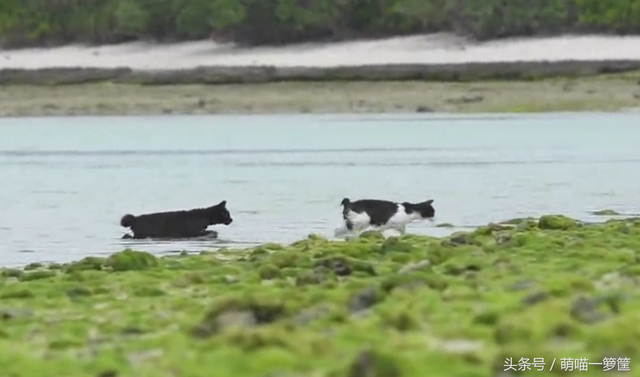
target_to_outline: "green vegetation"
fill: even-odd
[[[637,323],[640,318],[640,219],[611,220],[601,224],[584,224],[558,214],[535,219],[517,219],[482,227],[472,232],[456,233],[444,239],[412,235],[384,239],[379,233],[365,233],[358,239],[340,242],[312,236],[288,246],[266,244],[252,249],[157,258],[146,252],[126,250],[106,258],[89,257],[72,264],[46,266],[34,263],[23,269],[4,269],[0,275],[0,367],[4,375],[18,377],[67,376],[126,376],[137,377],[192,376],[241,377],[246,376],[349,377],[494,376],[503,374],[506,359],[545,358],[547,372],[556,357],[555,373],[562,374],[560,359],[565,357],[600,362],[606,357],[630,358],[631,375],[639,375],[634,363],[640,355]],[[604,367],[591,365],[588,372],[565,372],[596,376]],[[521,374],[534,376],[540,373],[534,368]]]
[[[604,210],[593,211],[592,214],[598,216],[620,216],[621,214],[614,210],[610,209],[602,209]]]
[[[480,0],[313,0],[118,0],[0,0],[0,37],[6,46],[17,47],[74,42],[105,43],[144,38],[163,40],[207,39],[210,35],[251,45],[278,44],[316,40],[331,40],[441,31],[452,31],[483,39],[529,35],[545,35],[563,32],[586,32],[633,33],[640,31],[640,0]]]

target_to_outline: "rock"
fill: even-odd
[[[281,272],[279,268],[271,264],[264,264],[258,268],[258,274],[260,275],[261,279],[269,280],[279,278],[281,277]]]
[[[295,279],[295,283],[297,286],[312,285],[320,284],[327,280],[326,276],[323,272],[318,269],[311,271],[306,271],[302,273]]]
[[[381,300],[376,289],[372,287],[360,291],[353,296],[350,301],[349,308],[352,312],[356,312],[361,311],[367,309],[375,304]]]
[[[477,96],[465,96],[454,98],[450,98],[445,101],[452,104],[464,104],[481,102],[484,100],[484,96],[480,95],[475,95]]]
[[[530,295],[529,295],[522,299],[521,303],[526,306],[532,306],[544,301],[548,300],[551,297],[549,293],[545,292],[537,292]]]
[[[406,274],[415,271],[424,269],[430,266],[431,264],[430,260],[426,259],[418,262],[408,264],[401,268],[398,272],[398,274]]]
[[[599,309],[597,300],[592,299],[581,296],[576,299],[571,305],[570,314],[573,318],[581,322],[589,324],[599,322],[604,320],[608,318],[608,315],[604,313]]]
[[[138,336],[143,335],[147,332],[141,328],[133,326],[130,326],[123,328],[120,332],[121,335],[128,336]]]
[[[481,341],[474,340],[460,339],[454,339],[452,340],[438,340],[434,341],[433,346],[438,349],[444,351],[448,353],[461,354],[467,354],[474,353],[482,349],[483,345]]]
[[[127,354],[127,359],[130,364],[137,365],[150,362],[153,360],[162,358],[165,352],[161,349],[152,349],[150,350],[140,351]]]
[[[118,372],[114,370],[109,369],[101,372],[97,374],[97,377],[116,377],[118,376]]]
[[[257,324],[257,320],[251,311],[227,311],[229,312],[224,312],[218,315],[217,319],[218,325],[221,329],[225,329],[231,327],[241,327],[243,328],[255,326]]]
[[[517,232],[521,232],[533,229],[533,228],[537,227],[538,223],[534,220],[526,219],[518,223],[515,228]]]
[[[237,283],[239,280],[237,276],[231,275],[225,275],[224,280],[229,284]]]
[[[416,108],[416,113],[424,113],[433,112],[434,110],[429,107],[424,105],[421,105]]]
[[[592,215],[601,216],[620,216],[621,214],[613,210],[609,209],[602,209],[604,210],[592,211],[591,213]]]
[[[112,268],[115,271],[133,271],[150,269],[159,266],[160,262],[155,256],[147,252],[131,250],[132,249],[128,249],[113,254],[106,260],[105,265]]]
[[[83,297],[92,296],[93,292],[88,288],[83,286],[76,286],[78,287],[73,287],[67,290],[66,293],[69,298],[73,301],[75,301]]]
[[[351,363],[347,376],[350,377],[400,377],[401,373],[399,368],[395,361],[389,357],[386,357],[370,350],[366,350],[359,353]]]
[[[40,269],[44,267],[43,264],[39,263],[31,263],[27,265],[23,268],[26,271]]]
[[[9,277],[5,278],[5,285],[9,285],[14,284],[19,282],[19,278],[17,277]]]
[[[32,317],[34,313],[33,312],[32,310],[28,309],[22,309],[4,308],[0,308],[0,319],[5,320],[9,320],[17,318],[23,318]]]
[[[24,271],[20,269],[16,269],[8,268],[6,269],[2,269],[1,272],[1,276],[7,278],[16,278],[18,279],[24,275]]]
[[[380,247],[379,253],[384,254],[394,252],[411,253],[415,251],[415,246],[410,242],[404,241],[397,237],[390,237],[385,240]]]
[[[499,233],[501,234],[497,234],[495,238],[496,244],[500,245],[508,242],[512,239],[512,235],[508,233]]]
[[[298,325],[302,326],[307,325],[311,322],[318,319],[326,317],[331,313],[331,306],[324,304],[304,309],[293,318],[293,322]]]
[[[493,223],[493,222],[486,225],[490,230],[492,232],[496,232],[514,229],[516,225],[504,223]]]
[[[473,238],[472,234],[467,232],[455,232],[450,236],[448,240],[452,246],[468,245],[477,244],[477,243]]]
[[[508,289],[513,291],[526,290],[533,287],[534,285],[534,281],[530,280],[522,280],[514,283],[514,284]]]
[[[563,215],[546,215],[539,218],[538,225],[539,229],[556,230],[566,230],[578,227],[578,222],[573,219]]]
[[[329,269],[333,271],[336,276],[347,276],[352,274],[352,269],[347,262],[347,261],[342,258],[337,257],[331,258],[320,260],[316,262],[316,267],[324,267]]]
[[[379,231],[369,230],[362,233],[358,236],[358,238],[363,239],[368,239],[374,241],[380,241],[385,239],[385,238],[382,232]]]
[[[259,299],[255,297],[238,297],[225,299],[215,302],[200,322],[192,330],[192,335],[196,337],[203,338],[209,337],[226,328],[231,327],[249,327],[271,323],[283,318],[286,312],[286,308],[282,302]]]

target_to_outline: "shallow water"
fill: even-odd
[[[352,199],[371,197],[403,201],[421,201],[433,197],[439,223],[451,223],[463,228],[516,217],[563,213],[589,221],[603,220],[588,213],[606,207],[627,213],[640,213],[640,180],[634,178],[640,167],[640,114],[550,114],[521,116],[355,115],[100,117],[0,119],[0,168],[3,183],[0,187],[0,265],[17,265],[38,261],[71,261],[87,255],[107,254],[130,246],[159,253],[229,246],[238,247],[265,242],[291,242],[316,232],[330,237],[340,218],[339,202],[346,196]],[[212,205],[226,199],[234,219],[233,225],[210,227],[220,232],[220,241],[146,242],[119,239],[127,230],[119,226],[120,217],[127,212],[135,214]],[[443,236],[453,230],[418,222],[408,227],[408,232]]]

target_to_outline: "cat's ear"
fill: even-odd
[[[430,205],[435,201],[432,199],[430,199],[426,201],[425,204]]]

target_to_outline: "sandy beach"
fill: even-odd
[[[0,68],[33,69],[59,67],[87,67],[104,68],[127,67],[138,70],[190,69],[200,66],[251,66],[268,65],[280,67],[325,67],[393,64],[440,64],[444,63],[546,61],[587,60],[640,60],[640,36],[626,37],[616,37],[592,35],[582,36],[566,36],[547,38],[522,38],[478,43],[459,37],[446,34],[435,34],[374,40],[324,44],[313,43],[280,47],[258,48],[242,48],[234,45],[203,41],[171,44],[131,43],[112,46],[89,47],[77,45],[57,48],[41,49],[0,50]]]
[[[557,78],[529,81],[489,81],[458,83],[416,81],[340,82],[293,82],[227,85],[160,85],[146,86],[108,82],[74,85],[44,85],[38,82],[27,85],[5,85],[0,94],[0,116],[154,114],[348,112],[414,112],[419,111],[464,112],[614,111],[640,108],[640,73],[625,73],[576,78]],[[46,49],[0,50],[0,71],[83,68],[104,69],[127,68],[136,72],[165,72],[169,70],[187,71],[202,67],[250,67],[269,66],[285,69],[289,67],[326,68],[395,64],[399,65],[423,64],[508,63],[547,62],[552,65],[568,61],[640,60],[640,37],[572,36],[504,40],[480,43],[445,34],[401,37],[381,40],[249,49],[206,41],[172,44],[131,43],[112,46],[88,47],[78,45]]]

